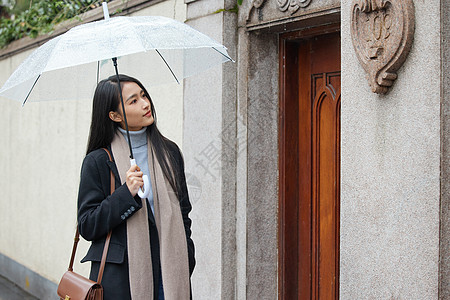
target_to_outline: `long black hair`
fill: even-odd
[[[86,155],[97,149],[109,147],[120,124],[110,119],[109,112],[113,111],[117,112],[120,104],[120,98],[117,77],[118,76],[114,75],[99,82],[96,88],[93,99],[92,119],[87,147]],[[156,113],[152,99],[147,91],[140,81],[132,77],[120,73],[119,78],[122,87],[124,82],[135,82],[144,92],[146,96],[150,101],[151,110],[154,120],[153,124],[147,127],[146,133],[149,137],[157,159],[161,166],[163,173],[178,196],[181,196],[181,184],[179,179],[181,175],[181,169],[175,158],[173,153],[169,147],[170,143],[174,144],[161,134],[156,125]]]

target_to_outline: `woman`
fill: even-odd
[[[93,242],[82,262],[91,261],[90,279],[96,281],[106,236],[112,229],[112,234],[103,277],[104,299],[190,299],[190,277],[195,266],[194,245],[191,239],[191,221],[188,215],[191,210],[185,179],[183,158],[177,145],[160,134],[157,127],[155,110],[149,94],[139,81],[126,75],[119,76],[134,156],[138,166],[130,166],[129,158],[128,141],[125,129],[125,120],[120,100],[119,89],[116,76],[112,76],[98,84],[94,95],[92,117],[87,153],[82,166],[78,202],[78,223],[80,234],[87,240]],[[143,174],[148,175],[151,180],[151,192],[147,199],[142,199],[136,194],[143,185]],[[110,171],[115,175],[115,192],[110,196]],[[113,156],[110,162],[107,153],[103,148],[108,148]]]

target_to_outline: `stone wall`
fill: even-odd
[[[411,52],[398,73],[398,78],[385,96],[372,93],[364,72],[356,57],[350,34],[351,10],[352,0],[341,1],[342,57],[341,168],[341,241],[340,298],[348,299],[436,299],[438,295],[440,183],[441,131],[441,92],[440,1],[415,2],[415,34]]]

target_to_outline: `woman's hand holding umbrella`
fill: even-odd
[[[138,193],[138,192],[144,185],[143,173],[137,165],[135,164],[130,167],[130,168],[126,173],[126,184],[133,197]]]
[[[127,185],[131,192],[130,185],[128,185],[128,176],[129,178],[128,172],[129,172],[133,169],[135,173],[137,172],[138,174],[133,174],[140,177],[142,181],[142,185],[139,186],[137,192],[138,196],[142,199],[144,199],[148,197],[150,192],[150,183],[147,175],[141,175],[144,173],[140,172],[140,168],[137,165],[135,159],[133,158],[134,159],[130,159],[130,161],[131,167],[127,173]],[[132,192],[133,198],[136,194],[136,192]],[[132,174],[130,174],[130,177],[133,177]]]

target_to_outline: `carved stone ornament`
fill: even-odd
[[[286,12],[284,11],[288,11],[292,14],[293,14],[298,10],[301,8],[307,7],[310,4],[311,0],[277,0],[278,6],[281,11]]]
[[[296,12],[301,8],[305,8],[306,7],[310,4],[312,0],[275,0],[277,1],[278,9],[283,12],[290,12],[288,13],[293,14]],[[256,9],[260,10],[264,4],[266,0],[251,0],[251,2],[250,7],[248,11],[246,20],[247,22],[250,20],[251,14],[254,9]]]
[[[249,10],[248,11],[246,21],[248,22],[250,19],[251,13],[253,9],[261,9],[265,2],[265,0],[252,0],[250,6]]]
[[[354,49],[361,64],[365,70],[368,76],[368,80],[373,92],[383,94],[387,92],[397,78],[397,71],[402,66],[408,55],[412,45],[414,34],[414,5],[412,0],[354,0],[352,4],[351,27],[351,32]]]

